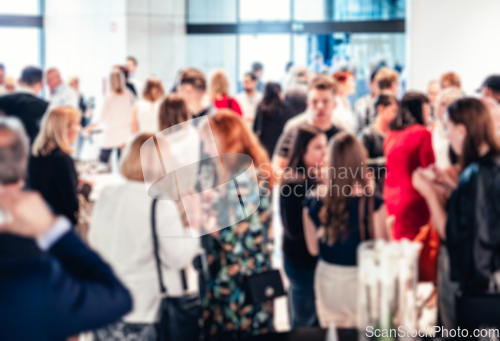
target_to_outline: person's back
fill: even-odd
[[[158,278],[153,249],[153,242],[151,228],[151,209],[153,199],[148,196],[143,182],[127,180],[124,184],[104,189],[95,205],[89,236],[89,243],[94,249],[98,250],[104,259],[113,265],[117,275],[129,289],[134,299],[134,309],[129,315],[125,316],[124,321],[132,323],[154,323],[161,299],[158,283]],[[163,267],[163,276],[169,296],[175,297],[182,296],[183,290],[180,274],[180,270],[188,266],[200,249],[199,239],[192,238],[189,229],[184,229],[175,202],[168,200],[158,200],[156,210],[157,231],[159,238],[160,251]]]
[[[259,110],[256,119],[254,129],[255,131],[260,132],[259,139],[267,151],[269,156],[272,156],[280,136],[283,132],[284,125],[294,114],[293,110],[288,103],[284,102],[281,106],[282,107],[281,112],[269,113],[264,113]]]
[[[18,117],[23,123],[27,133],[32,142],[38,133],[40,121],[48,106],[49,103],[29,93],[19,93],[10,94],[0,97],[0,111],[2,111],[8,116]]]
[[[37,97],[43,86],[42,81],[42,71],[34,67],[27,67],[22,72],[20,81],[20,85],[17,92],[0,97],[0,111],[9,116],[13,116],[19,118],[22,122],[27,133],[30,139],[30,143],[33,142],[38,133],[40,121],[42,117],[47,110],[49,103]]]

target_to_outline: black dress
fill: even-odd
[[[362,130],[360,138],[366,149],[368,153],[368,166],[370,171],[373,171],[376,183],[376,193],[382,196],[386,175],[386,161],[384,155],[383,147],[384,143],[384,136],[376,131],[372,126],[368,126]]]
[[[264,113],[259,106],[254,123],[254,130],[257,134],[263,146],[266,150],[270,158],[272,157],[275,147],[282,132],[286,122],[296,114],[292,107],[288,103],[284,102],[282,105],[281,113],[277,112],[273,113]]]
[[[37,157],[31,156],[29,164],[29,175],[32,189],[39,191],[54,211],[54,213],[66,216],[75,225],[77,221],[77,215],[79,206],[77,194],[78,180],[73,160],[70,155],[64,153],[61,149],[57,148],[46,156],[39,156]]]

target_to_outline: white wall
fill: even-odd
[[[462,79],[462,86],[467,93],[472,94],[481,84],[488,74],[500,73],[500,46],[498,38],[500,34],[500,0],[407,0],[406,30],[407,42],[408,89],[425,91],[429,80],[438,79],[440,75],[448,71],[456,71]]]
[[[162,79],[167,89],[171,87],[178,69],[184,66],[185,54],[185,0],[45,0],[45,45],[46,67],[58,66],[64,79],[74,74],[80,77],[81,90],[86,97],[95,96],[98,109],[104,96],[104,86],[112,67],[118,64],[125,65],[127,55],[134,55],[139,61],[138,76],[144,80],[153,73]]]

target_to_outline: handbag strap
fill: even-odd
[[[153,246],[155,259],[157,270],[159,282],[160,292],[163,296],[167,293],[165,286],[163,282],[161,266],[161,261],[159,256],[159,252],[158,239],[156,229],[156,207],[157,199],[155,198],[152,203],[151,214],[151,224],[152,230]]]
[[[156,207],[157,199],[153,199],[151,211],[151,223],[152,231],[153,247],[154,251],[155,259],[159,281],[160,292],[162,295],[166,295],[167,291],[163,281],[161,266],[161,260],[159,254],[159,246],[157,233],[156,228]],[[188,287],[187,282],[186,274],[183,268],[180,272],[182,284],[183,289],[186,291]]]
[[[366,216],[365,216],[366,196],[363,195],[360,199],[359,203],[358,216],[358,223],[361,241],[364,241],[373,238],[374,234],[373,227],[373,222],[374,200],[374,196],[373,194],[368,197],[368,211]],[[365,217],[368,225],[368,229],[365,228]],[[368,231],[368,236],[366,232],[366,231]]]

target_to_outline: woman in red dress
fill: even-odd
[[[413,240],[418,233],[420,228],[428,223],[430,218],[429,210],[424,199],[414,188],[412,184],[412,173],[419,167],[425,168],[435,161],[432,145],[431,135],[426,127],[430,122],[431,108],[428,98],[423,94],[416,92],[409,92],[403,97],[399,114],[390,126],[391,130],[386,137],[384,143],[384,153],[386,157],[387,176],[384,191],[384,199],[389,215],[396,217],[392,233],[395,240],[406,238]]]
[[[212,101],[214,106],[218,109],[229,109],[236,114],[241,117],[242,115],[242,111],[240,105],[237,100],[229,95],[229,81],[224,71],[220,70],[215,70],[212,75],[210,82],[210,97]]]

